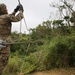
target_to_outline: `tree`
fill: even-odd
[[[57,28],[63,26],[64,26],[63,21],[64,20],[54,20],[53,23],[53,28]]]
[[[52,21],[46,20],[48,21],[44,21],[42,24],[42,25],[48,27],[46,28],[51,28]]]
[[[57,12],[61,15],[59,16],[60,18],[58,19],[63,20],[64,19],[66,23],[67,26],[70,26],[71,25],[70,20],[71,17],[74,17],[72,14],[73,13],[75,13],[74,9],[73,11],[74,3],[73,4],[72,0],[58,0],[60,1],[59,5],[58,3],[51,3],[50,6],[56,8],[58,8],[56,9],[60,12]],[[75,21],[73,21],[74,25],[75,27],[75,23],[74,23]],[[72,18],[72,19],[73,19],[74,18]]]

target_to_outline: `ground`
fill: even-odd
[[[36,72],[28,75],[75,75],[75,68],[69,68],[67,69],[55,69],[47,71]]]

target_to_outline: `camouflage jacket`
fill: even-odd
[[[0,37],[4,36],[2,37],[6,36],[9,36],[11,33],[11,26],[12,26],[11,22],[16,22],[20,21],[23,17],[23,13],[20,11],[16,16],[16,13],[14,11],[12,14],[8,14],[2,15],[0,17]]]

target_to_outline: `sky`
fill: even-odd
[[[28,29],[33,28],[34,28],[40,24],[44,21],[49,20],[49,18],[51,14],[50,13],[55,10],[49,6],[49,4],[55,1],[58,1],[56,0],[20,0],[21,4],[23,5],[24,11],[24,15],[27,25]],[[8,11],[10,13],[12,13],[15,8],[18,4],[18,0],[0,0],[0,3],[3,3],[7,5]],[[12,23],[12,27],[11,31],[16,31],[20,32],[20,22],[16,22],[18,23]],[[22,21],[22,27],[21,31],[24,33],[25,31],[27,33],[26,27],[24,23],[24,18]]]

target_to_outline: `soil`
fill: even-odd
[[[67,69],[56,69],[45,71],[38,72],[34,72],[34,73],[28,75],[75,75],[75,68],[69,68]]]

